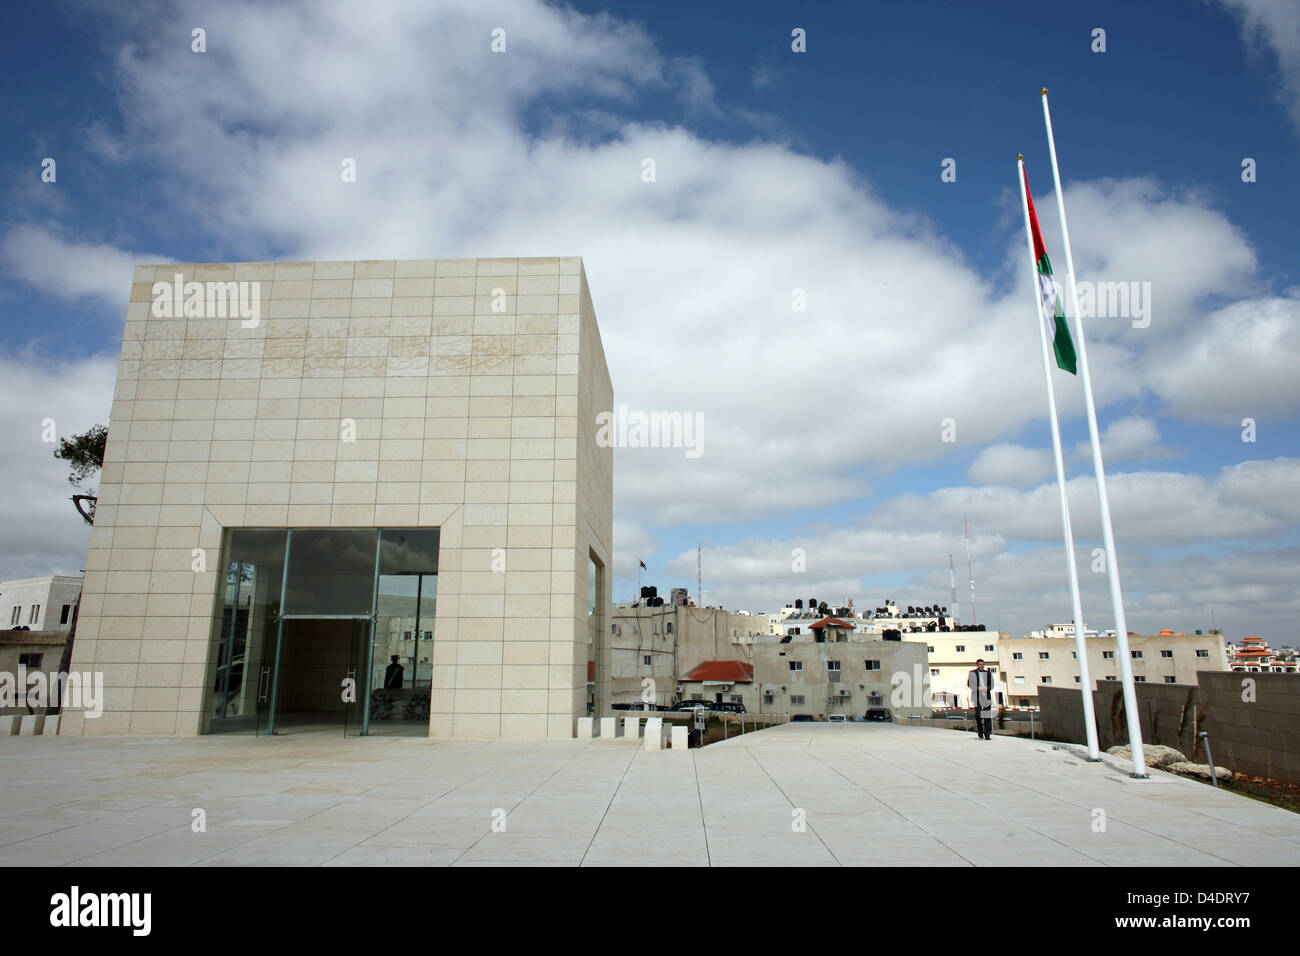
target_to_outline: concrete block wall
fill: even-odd
[[[1294,674],[1245,674],[1223,671],[1198,671],[1198,685],[1139,683],[1135,685],[1143,740],[1174,747],[1196,762],[1206,762],[1206,752],[1198,732],[1207,731],[1216,764],[1238,772],[1300,785],[1300,682]],[[1081,743],[1086,740],[1079,689],[1042,685],[1039,689],[1045,735]],[[1094,695],[1099,745],[1103,749],[1129,742],[1121,686],[1119,681],[1098,681]],[[1244,679],[1255,682],[1250,694],[1243,685]]]

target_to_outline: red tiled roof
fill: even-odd
[[[730,660],[719,661],[707,661],[700,664],[684,677],[684,681],[729,681],[745,683],[753,682],[754,666],[744,661]]]
[[[834,626],[846,628],[852,630],[854,625],[834,617],[828,617],[810,625],[810,629],[822,629],[828,626]]]

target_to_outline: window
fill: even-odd
[[[19,667],[38,668],[41,666],[43,655],[39,653],[29,653],[25,654],[20,654],[18,663]]]
[[[1103,659],[1115,659],[1115,652],[1112,650],[1103,651]]]
[[[38,622],[40,613],[40,604],[34,604],[31,608],[28,624],[35,624]]]
[[[408,641],[412,639],[412,630],[405,630],[403,633],[403,640]]]
[[[881,669],[879,660],[864,660],[865,671],[878,671]]]
[[[791,706],[803,706],[805,702],[804,696],[800,695],[792,695],[790,699]]]
[[[616,623],[611,625],[611,634],[615,636],[620,635],[620,626]]]
[[[737,694],[732,694],[729,698],[731,702],[736,703],[743,703],[743,695]]]
[[[1038,660],[1046,660],[1050,659],[1050,652],[1038,652]]]
[[[19,625],[21,608],[20,606],[15,606],[11,612],[11,618],[10,625]]]
[[[992,644],[984,644],[984,652],[991,652],[995,650],[995,646]]]
[[[1145,682],[1147,677],[1135,675],[1133,679],[1136,682]]]
[[[927,647],[927,651],[930,655],[931,654],[935,653],[935,649],[932,645]]]
[[[965,645],[956,645],[954,650],[958,653],[965,653]]]
[[[932,677],[935,677],[939,676],[939,670],[932,668],[930,672]]]
[[[691,699],[693,701],[703,701],[703,694],[692,694]]]
[[[1023,660],[1023,653],[1019,652],[1013,652],[1012,656],[1013,660]]]
[[[72,605],[68,604],[63,604],[61,611],[60,624],[67,624],[69,621],[72,608]]]
[[[801,672],[803,668],[803,664],[802,661],[789,661],[788,663],[790,672]]]
[[[1080,676],[1076,675],[1073,677],[1075,683],[1081,683],[1081,679]]]
[[[1164,676],[1164,683],[1168,684],[1172,684],[1176,682],[1176,678],[1173,676]]]
[[[1077,659],[1078,656],[1077,651],[1071,651],[1072,660],[1073,659]]]
[[[1015,676],[1013,679],[1013,683],[1018,684],[1024,684],[1026,679],[1022,676]]]
[[[1111,681],[1115,680],[1115,676],[1113,675],[1106,675],[1106,680]]]
[[[1040,679],[1042,684],[1051,684],[1053,679],[1049,676],[1044,676]]]
[[[651,655],[643,655],[643,664],[648,666],[652,664],[652,659]]]
[[[1209,651],[1205,649],[1197,649],[1195,657],[1200,658],[1209,658]]]
[[[673,626],[672,622],[666,622],[666,628],[665,633],[669,634],[673,633]]]
[[[1161,658],[1168,659],[1174,658],[1173,651],[1168,649],[1162,649],[1160,652]]]
[[[1140,649],[1135,651],[1131,651],[1131,657],[1134,659],[1143,659],[1143,653]]]

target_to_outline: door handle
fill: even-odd
[[[262,667],[259,682],[258,699],[259,703],[267,702],[267,692],[269,681],[270,667]]]

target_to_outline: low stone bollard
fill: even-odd
[[[599,734],[599,739],[603,741],[613,741],[620,738],[619,729],[619,719],[615,717],[600,717]]]
[[[689,746],[689,732],[686,726],[678,724],[674,724],[671,729],[671,749],[675,751],[683,752],[687,750]]]
[[[579,739],[593,739],[596,735],[596,723],[594,718],[590,717],[580,717],[577,721],[577,730],[576,737]]]
[[[645,746],[647,750],[659,751],[664,749],[664,739],[663,718],[659,717],[646,718],[645,729]]]
[[[42,731],[42,735],[57,735],[60,722],[60,715],[46,715]]]
[[[623,717],[623,738],[636,741],[639,738],[641,729],[640,725],[641,717]]]
[[[0,717],[0,736],[18,735],[20,733],[21,721],[21,717],[16,715]]]
[[[45,720],[45,715],[27,715],[21,717],[20,735],[40,735],[42,731]]]

